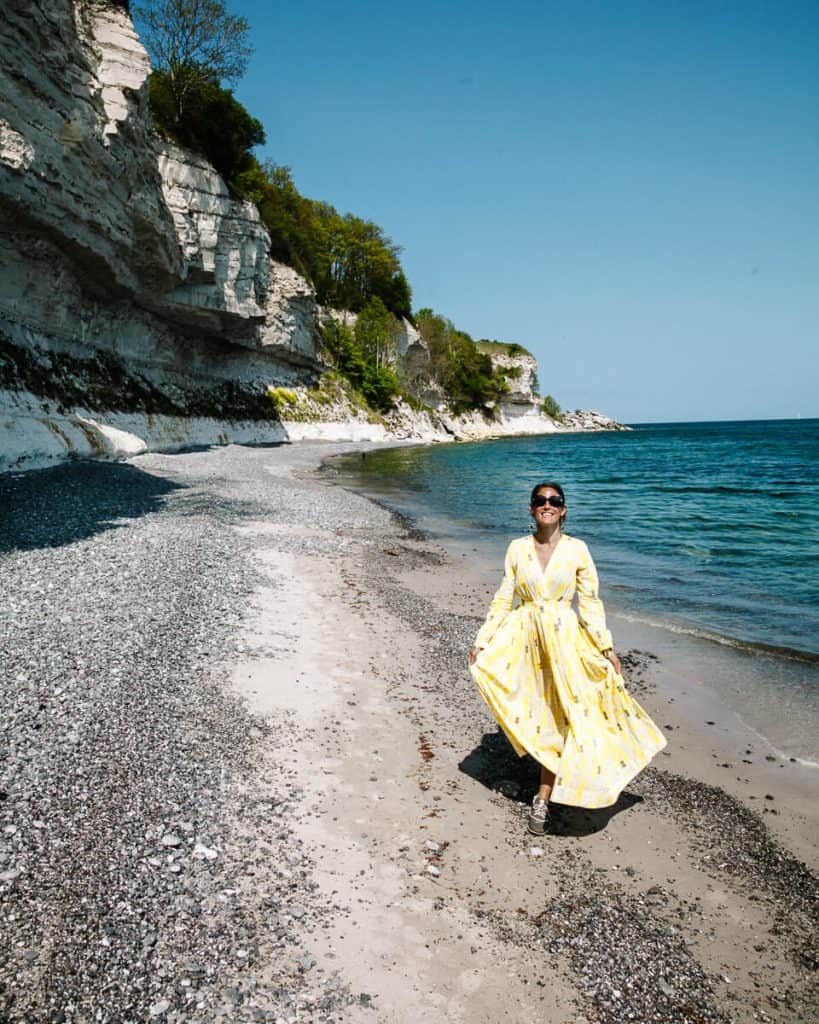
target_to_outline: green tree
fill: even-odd
[[[546,395],[541,402],[541,409],[545,415],[552,419],[558,420],[562,419],[562,409],[556,400],[550,395]]]
[[[328,203],[314,203],[314,213],[317,220],[316,230],[322,234],[323,247],[318,254],[313,279],[322,301],[337,307],[360,311],[373,296],[378,296],[391,308],[391,297],[400,287],[401,266],[398,257],[401,250],[384,233],[378,225],[351,214],[341,215]],[[402,296],[402,302],[406,305],[406,296]]]
[[[397,359],[398,350],[397,346],[399,325],[394,315],[390,313],[383,301],[375,295],[359,313],[354,330],[355,340],[368,359],[377,367],[392,367]]]
[[[452,322],[428,309],[422,309],[415,314],[416,325],[430,351],[430,369],[432,377],[445,391],[452,406],[457,411],[474,408],[491,409],[509,390],[506,372],[501,368],[495,368],[489,355],[480,351],[471,337],[465,332],[458,330]]]
[[[400,389],[399,381],[391,367],[377,365],[360,346],[352,329],[346,325],[333,320],[324,325],[322,337],[325,354],[344,378],[359,391],[368,405],[375,410],[386,412],[392,407]]]
[[[393,275],[382,296],[386,305],[396,316],[411,319],[412,292],[410,284],[403,271],[399,269]]]
[[[166,73],[174,120],[179,131],[185,121],[191,96],[208,83],[236,83],[244,74],[252,49],[247,40],[249,25],[245,18],[231,15],[222,0],[149,0],[136,6],[134,12],[154,68]]]

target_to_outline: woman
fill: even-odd
[[[528,829],[537,835],[546,832],[549,800],[594,809],[612,804],[625,786],[666,743],[664,736],[638,703],[627,694],[598,592],[597,572],[585,543],[562,532],[568,511],[562,486],[549,481],[533,488],[529,508],[536,532],[512,541],[506,553],[504,578],[468,658],[475,683],[519,756],[529,753],[541,764],[540,784],[529,815]],[[576,593],[579,615],[571,608]],[[520,604],[511,609],[516,596]]]

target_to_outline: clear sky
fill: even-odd
[[[430,306],[476,337],[522,342],[539,358],[541,387],[566,407],[598,408],[626,422],[642,421],[819,416],[819,3],[790,0],[639,0],[503,2],[326,2],[278,4],[228,0],[228,8],[249,18],[255,55],[235,94],[265,126],[269,143],[258,154],[290,166],[302,193],[375,221],[401,246],[416,308]]]

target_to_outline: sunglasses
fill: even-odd
[[[552,507],[558,509],[564,508],[566,504],[564,498],[558,495],[552,495],[548,496],[542,495],[537,495],[532,501],[531,505],[535,508],[539,508],[548,504]]]

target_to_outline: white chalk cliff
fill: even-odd
[[[455,418],[431,395],[429,413],[402,405],[386,418],[367,415],[334,382],[331,399],[319,385],[325,372],[318,345],[321,316],[313,287],[292,269],[270,260],[270,239],[254,205],[234,200],[220,177],[203,158],[159,140],[152,131],[146,88],[150,65],[122,0],[30,0],[5,6],[0,25],[0,323],[0,470],[47,465],[66,456],[121,457],[146,449],[172,449],[200,443],[261,442],[316,437],[357,440],[401,437],[434,440],[561,429],[540,413],[531,385],[534,362],[525,366],[492,421],[479,414]],[[408,321],[399,340],[399,358],[410,376],[422,374],[430,353]]]

